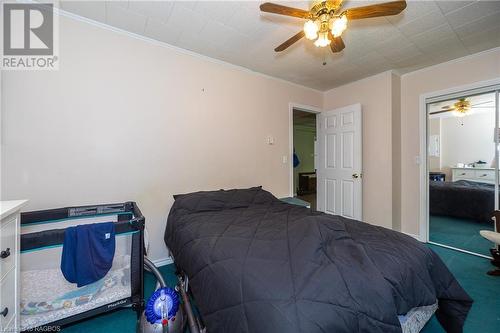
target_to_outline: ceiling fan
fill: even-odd
[[[487,108],[493,108],[493,106],[484,106],[484,104],[492,103],[494,101],[487,101],[474,104],[471,104],[470,100],[466,98],[461,98],[451,105],[447,105],[442,107],[440,111],[430,112],[430,115],[443,114],[441,113],[453,112],[454,115],[458,117],[463,117],[470,114],[474,109]]]
[[[406,1],[395,1],[341,10],[343,0],[335,0],[331,1],[313,1],[310,10],[308,11],[272,3],[263,3],[260,7],[260,11],[306,19],[303,30],[299,32],[277,47],[275,48],[275,52],[281,52],[305,36],[308,40],[314,40],[314,44],[318,47],[325,47],[329,45],[332,52],[339,52],[346,48],[341,36],[347,27],[348,20],[353,20],[393,15],[400,14],[406,7]]]

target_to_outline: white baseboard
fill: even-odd
[[[171,264],[175,263],[174,262],[173,258],[169,256],[169,257],[157,259],[152,261],[155,265],[155,266],[159,267]]]
[[[407,235],[421,242],[422,242],[422,241],[419,236],[419,235],[409,233],[403,232],[402,233]]]

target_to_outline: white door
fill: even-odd
[[[318,139],[319,143],[317,177],[317,210],[358,220],[362,220],[362,118],[361,105],[357,104],[337,109],[323,112],[317,116]]]

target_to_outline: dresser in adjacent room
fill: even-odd
[[[457,168],[453,167],[455,168],[451,168],[452,172],[452,181],[463,180],[475,181],[479,182],[495,184],[495,169],[491,168]]]
[[[13,200],[11,201],[0,201],[0,298],[0,332],[17,332],[19,325],[19,313],[18,315],[20,290],[19,279],[19,273],[20,225],[20,209],[28,202],[25,200]]]

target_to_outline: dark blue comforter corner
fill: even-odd
[[[200,192],[177,196],[169,215],[165,233],[165,242],[175,258],[176,265],[190,277],[190,285],[209,332],[214,333],[257,332],[261,333],[294,332],[361,332],[380,333],[401,332],[398,315],[405,314],[414,307],[434,304],[438,300],[437,317],[447,332],[461,332],[465,319],[473,301],[461,287],[438,256],[425,245],[408,236],[391,230],[344,218],[310,211],[306,208],[283,203],[267,192],[258,187],[242,190]]]

